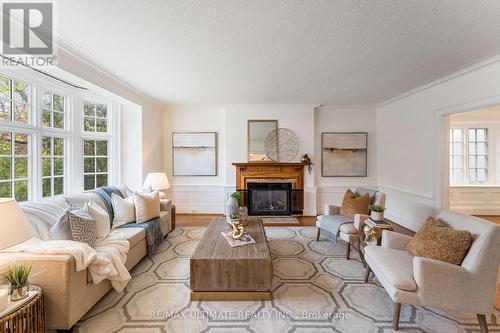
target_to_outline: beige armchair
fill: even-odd
[[[398,330],[400,309],[402,303],[422,306],[430,306],[442,309],[470,313],[476,313],[483,333],[488,332],[485,314],[490,314],[493,310],[497,276],[500,260],[500,227],[485,220],[459,213],[444,210],[437,217],[456,229],[470,231],[474,238],[471,248],[460,266],[422,257],[412,257],[405,249],[411,237],[384,230],[381,246],[366,246],[365,251],[365,259],[368,265],[365,274],[365,282],[367,282],[371,271],[373,272],[394,302],[393,330]]]
[[[340,211],[341,207],[333,205],[325,205],[324,210],[324,216],[319,216],[316,222],[317,230],[317,235],[316,240],[319,241],[321,232],[323,230],[330,234],[331,237],[338,237],[347,243],[346,254],[346,259],[350,260],[351,244],[357,241],[359,237],[359,231],[360,225],[368,215],[356,214],[353,219],[345,216],[340,215]],[[386,195],[385,193],[373,190],[361,188],[354,189],[356,194],[361,195],[368,193],[370,196],[370,203],[373,204],[379,205],[385,208],[386,199]]]

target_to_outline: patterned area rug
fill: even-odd
[[[261,217],[261,219],[264,225],[271,224],[287,224],[285,225],[295,224],[300,225],[300,224],[299,220],[295,217]]]
[[[148,333],[157,332],[270,332],[351,332],[356,333],[369,332],[392,333],[392,302],[382,287],[374,283],[366,284],[362,282],[363,265],[355,260],[346,261],[344,257],[345,249],[341,243],[335,244],[327,240],[315,241],[316,229],[312,227],[270,227],[266,229],[273,258],[274,279],[271,301],[226,302],[189,301],[189,258],[203,234],[204,228],[178,228],[168,236],[159,252],[150,258],[143,259],[132,271],[133,277],[124,293],[110,292],[78,323],[75,331],[81,333],[122,332]],[[479,332],[476,315],[448,314],[434,309],[402,305],[400,328],[401,332]],[[500,313],[496,311],[489,319],[490,332],[500,332],[500,326],[496,319]]]

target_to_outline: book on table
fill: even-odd
[[[380,228],[384,228],[388,229],[392,228],[390,224],[384,220],[380,221],[373,220],[372,218],[367,218],[365,222],[365,224],[367,224],[374,227]]]
[[[244,234],[240,239],[236,239],[232,238],[232,231],[228,233],[222,232],[221,231],[221,235],[226,238],[226,239],[231,246],[232,247],[237,247],[256,243],[252,236],[248,234]]]

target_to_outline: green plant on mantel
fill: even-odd
[[[372,204],[374,205],[369,205],[368,208],[370,211],[377,212],[379,213],[384,212],[385,208],[379,205],[378,205]]]
[[[312,170],[313,163],[312,163],[311,159],[307,153],[301,156],[301,162],[307,165],[308,167],[308,173],[311,174]]]
[[[17,289],[25,287],[29,284],[29,279],[32,267],[29,265],[23,264],[25,265],[15,265],[9,268],[8,273],[3,275],[9,282],[12,289]]]

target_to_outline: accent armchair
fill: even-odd
[[[316,222],[317,232],[316,240],[319,241],[321,232],[323,230],[329,233],[332,238],[337,236],[347,243],[346,255],[346,259],[350,260],[351,244],[359,240],[359,230],[361,222],[368,217],[367,215],[357,214],[352,218],[340,215],[340,211],[341,207],[333,205],[325,205],[324,215],[319,217]],[[361,188],[357,188],[354,192],[358,195],[362,195],[366,193],[370,194],[370,204],[374,204],[379,205],[385,208],[386,200],[386,195],[385,193],[369,189]],[[337,229],[338,224],[341,226]]]
[[[412,256],[404,249],[412,237],[385,230],[383,231],[381,246],[366,246],[365,251],[365,259],[368,265],[365,274],[365,282],[367,282],[372,271],[386,290],[394,303],[393,329],[398,331],[401,303],[422,306],[430,306],[442,309],[470,313],[476,313],[483,333],[488,333],[487,323],[485,315],[491,313],[493,309],[498,269],[500,262],[500,227],[490,222],[464,214],[444,210],[439,214],[438,218],[456,229],[470,231],[474,238],[471,248],[460,266],[432,259]]]

